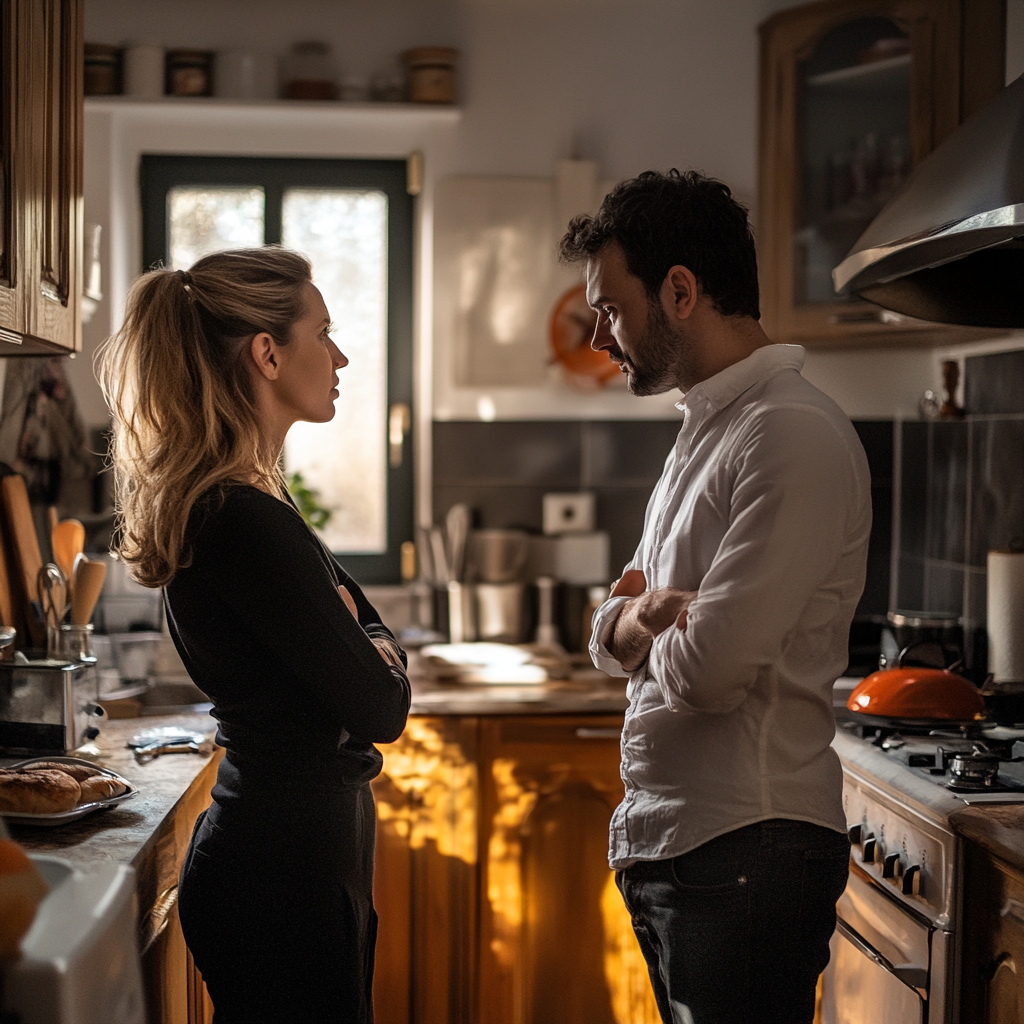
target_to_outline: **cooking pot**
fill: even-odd
[[[947,669],[907,664],[914,647],[907,647],[900,653],[896,667],[879,670],[866,677],[853,689],[847,701],[848,709],[865,718],[883,719],[892,724],[912,725],[949,724],[973,724],[985,718],[985,706],[981,693],[970,681],[954,672],[962,664],[958,661]]]

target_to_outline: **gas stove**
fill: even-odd
[[[884,1005],[889,1024],[926,1021],[930,1024],[962,1024],[959,991],[962,963],[963,843],[950,821],[970,805],[982,808],[1000,803],[1024,803],[1024,728],[980,724],[955,728],[870,723],[846,710],[846,697],[858,680],[839,680],[835,692],[837,727],[833,747],[842,762],[844,807],[852,846],[849,883],[837,906],[838,918],[832,958],[824,980],[822,1020],[825,1024],[843,1024],[853,1019],[873,1019]]]
[[[996,726],[957,730],[916,730],[866,727],[851,723],[850,729],[898,763],[905,765],[917,775],[973,802],[986,802],[981,797],[991,793],[991,802],[1024,802],[1024,730]]]

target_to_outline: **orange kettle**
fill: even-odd
[[[905,657],[912,648],[906,648],[900,655],[896,668],[879,670],[864,678],[849,695],[847,705],[850,711],[869,717],[920,723],[969,723],[982,721],[986,713],[983,696],[971,682],[954,671],[961,663],[943,669],[904,664]]]

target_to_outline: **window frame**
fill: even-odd
[[[387,452],[387,413],[399,402],[413,409],[413,287],[414,197],[408,193],[406,160],[383,159],[217,156],[144,153],[140,159],[139,177],[142,208],[142,272],[169,261],[167,195],[174,187],[262,186],[265,195],[264,244],[280,244],[282,236],[282,208],[284,192],[289,188],[355,189],[378,190],[386,194],[388,202],[387,394],[382,452]],[[387,547],[383,554],[335,552],[353,578],[363,584],[392,584],[401,582],[401,544],[414,538],[413,433],[406,433],[401,466],[393,467],[389,459],[386,473]],[[342,321],[341,311],[331,310],[337,321]]]

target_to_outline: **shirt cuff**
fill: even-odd
[[[591,659],[595,666],[609,675],[617,677],[628,678],[631,674],[625,671],[609,651],[607,645],[611,640],[615,624],[623,606],[629,598],[625,597],[616,597],[608,600],[596,612],[593,621],[593,631],[590,646]]]

